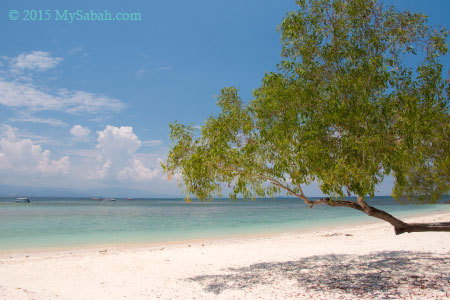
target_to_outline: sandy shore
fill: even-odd
[[[450,299],[450,233],[417,233],[395,236],[391,225],[381,223],[323,229],[311,232],[293,233],[255,238],[246,238],[135,247],[86,249],[82,250],[20,253],[4,253],[0,255],[0,299],[78,299],[293,299]],[[450,220],[450,212],[408,219],[415,222],[437,222]]]

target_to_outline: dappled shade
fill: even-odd
[[[314,299],[327,299],[327,295],[338,293],[345,299],[410,299],[410,297],[425,297],[422,299],[443,299],[450,296],[450,254],[436,254],[424,252],[391,251],[389,252],[378,252],[367,255],[329,255],[311,256],[295,261],[257,263],[244,268],[232,268],[224,270],[225,274],[218,275],[214,274],[199,276],[187,279],[203,286],[204,290],[211,293],[219,294],[229,289],[237,289],[248,290],[259,285],[269,285],[275,287],[281,280],[290,279],[298,285],[298,296],[310,296]]]

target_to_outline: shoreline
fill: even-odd
[[[450,294],[448,279],[450,272],[450,232],[407,233],[396,236],[390,224],[383,222],[367,224],[316,229],[305,232],[294,232],[258,237],[245,237],[209,240],[193,240],[161,245],[138,245],[123,247],[104,247],[84,249],[0,255],[0,299],[138,299],[309,299],[375,299],[446,299]],[[450,212],[440,212],[426,216],[407,218],[411,221],[422,222],[441,222],[450,220]]]
[[[69,225],[71,221],[82,230],[78,232],[69,226],[59,227],[54,221],[52,226],[38,224],[39,230],[34,230],[33,222],[23,222],[16,224],[13,219],[6,218],[5,231],[0,240],[0,254],[16,252],[41,252],[86,249],[104,247],[145,247],[151,245],[161,245],[187,242],[268,236],[296,232],[304,232],[317,230],[324,228],[346,227],[356,225],[383,222],[362,213],[350,210],[329,214],[327,209],[318,208],[310,211],[309,207],[296,207],[296,212],[284,219],[279,217],[276,213],[270,214],[262,221],[253,218],[249,221],[244,221],[241,225],[234,226],[233,222],[240,224],[239,219],[229,222],[220,214],[216,226],[213,219],[210,227],[201,222],[195,221],[176,219],[177,224],[185,224],[179,222],[186,222],[186,226],[170,226],[168,231],[157,224],[154,231],[151,222],[139,220],[140,226],[129,227],[126,222],[119,225],[104,217],[104,224],[110,224],[112,229],[107,225],[103,231],[101,222],[92,226],[82,224],[90,223],[89,219],[77,224],[80,218],[67,220]],[[386,210],[401,219],[417,216],[433,214],[439,211],[450,211],[450,205],[439,204],[435,206],[427,205],[423,207],[417,206],[413,209],[407,208],[397,211]],[[47,214],[48,224],[52,224],[51,216]],[[193,210],[197,213],[205,214],[200,210]],[[206,218],[207,224],[212,221]],[[16,229],[19,234],[14,236]],[[120,215],[113,211],[119,218]],[[245,218],[245,213],[240,217]],[[189,224],[195,224],[191,228]],[[152,215],[150,210],[147,214]],[[146,229],[140,231],[141,227]],[[224,226],[218,224],[227,224]]]
[[[35,254],[33,255],[56,253],[87,252],[93,251],[116,250],[145,249],[149,248],[187,246],[193,244],[197,244],[241,241],[277,238],[277,237],[315,233],[317,234],[330,231],[357,230],[361,227],[373,225],[385,225],[392,229],[392,234],[395,236],[393,226],[384,221],[367,216],[367,220],[350,220],[350,222],[340,223],[334,225],[326,224],[319,226],[313,226],[301,228],[294,228],[287,230],[264,233],[259,233],[225,234],[217,236],[209,236],[205,237],[180,240],[159,241],[155,241],[136,243],[108,243],[90,244],[62,247],[46,247],[28,248],[6,249],[0,249],[0,259],[4,257],[19,256],[25,254]],[[450,220],[450,210],[445,211],[422,212],[401,219],[408,222],[417,222],[416,219],[430,218],[443,216],[447,216],[447,220]]]

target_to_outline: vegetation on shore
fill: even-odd
[[[391,175],[396,179],[392,195],[399,201],[407,203],[433,203],[450,190],[450,148],[449,79],[443,76],[442,57],[448,53],[446,28],[430,28],[425,15],[383,7],[377,0],[298,0],[298,9],[288,14],[280,26],[282,49],[282,59],[277,72],[266,74],[260,87],[255,90],[253,99],[246,103],[242,101],[235,87],[224,88],[218,98],[219,114],[209,118],[197,133],[194,127],[175,123],[170,125],[173,144],[166,162],[163,166],[169,177],[179,174],[186,193],[205,200],[221,192],[225,183],[231,189],[230,198],[236,198],[238,194],[248,198],[277,194],[283,191],[299,198],[312,207],[320,204],[353,208],[366,214],[386,221],[394,226],[396,234],[421,231],[450,231],[450,223],[430,224],[408,224],[385,212],[367,204],[365,197],[374,195],[376,187],[386,176]],[[323,193],[330,196],[319,200],[310,200],[304,193],[302,187],[317,181]],[[357,195],[356,201],[346,198],[351,195]]]

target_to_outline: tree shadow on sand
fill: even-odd
[[[204,291],[219,294],[228,289],[245,289],[260,285],[272,285],[284,279],[289,279],[298,283],[300,289],[311,292],[327,292],[351,295],[367,299],[397,299],[406,295],[419,295],[425,292],[445,297],[450,295],[450,254],[436,254],[421,252],[395,251],[391,252],[378,252],[367,255],[329,255],[313,256],[294,261],[260,263],[241,268],[231,268],[224,270],[228,274],[218,275],[205,275],[187,279],[196,282],[204,286]]]

